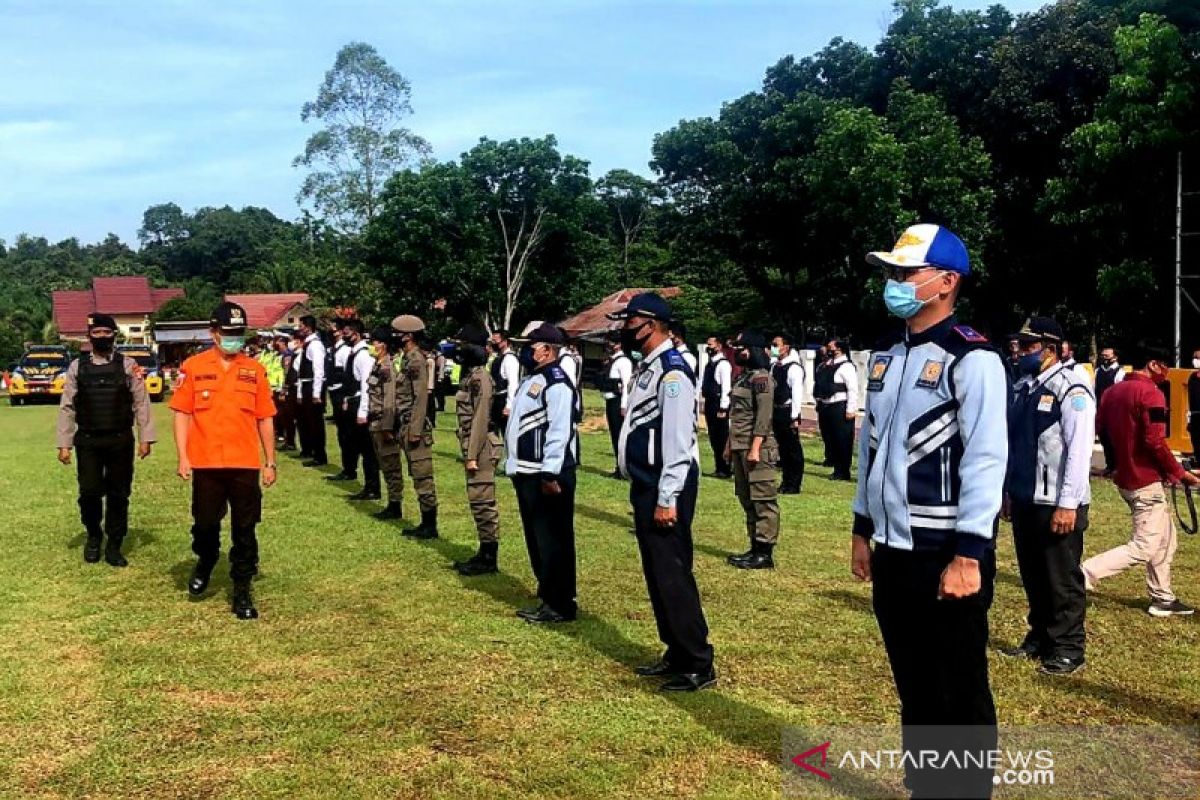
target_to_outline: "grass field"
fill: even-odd
[[[525,625],[512,612],[530,602],[531,580],[510,485],[501,482],[501,575],[461,579],[448,565],[476,549],[448,413],[440,417],[436,458],[442,539],[415,543],[367,514],[379,506],[346,502],[346,491],[283,455],[278,486],[266,492],[257,596],[262,619],[240,623],[229,613],[227,563],[223,558],[207,597],[190,602],[184,585],[191,566],[188,486],[175,477],[168,410],[155,406],[163,441],[136,474],[125,570],[82,563],[74,473],[53,458],[53,407],[0,408],[0,499],[4,522],[0,582],[0,788],[2,797],[216,797],[607,798],[778,797],[781,791],[780,749],[782,727],[894,723],[897,705],[865,587],[848,572],[849,485],[828,482],[817,440],[805,440],[809,466],[802,496],[781,498],[784,526],[775,572],[742,573],[725,565],[725,556],[746,546],[732,484],[703,478],[696,530],[698,576],[722,680],[713,691],[667,697],[629,670],[660,652],[630,528],[625,486],[603,476],[611,467],[607,435],[588,420],[577,509],[580,621],[550,628]],[[1107,582],[1088,600],[1089,667],[1070,679],[1041,678],[1029,665],[993,656],[992,675],[1002,723],[1058,724],[1109,722],[1179,724],[1200,722],[1199,632],[1195,620],[1154,620],[1147,615],[1143,576],[1132,572]],[[992,645],[1014,644],[1023,632],[1024,603],[1007,526],[1002,528]],[[1126,539],[1127,513],[1112,486],[1096,481],[1088,555]],[[1175,562],[1175,583],[1183,600],[1199,601],[1200,540],[1185,539]],[[405,510],[412,521],[417,508],[409,484]]]

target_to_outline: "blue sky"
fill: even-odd
[[[785,54],[808,55],[836,35],[874,46],[890,19],[890,0],[671,0],[446,1],[176,0],[0,0],[0,229],[0,237],[12,242],[18,232],[95,242],[111,231],[134,244],[142,213],[151,204],[173,201],[188,211],[206,205],[265,206],[283,218],[294,218],[300,173],[289,165],[313,129],[299,121],[300,106],[313,97],[339,46],[354,40],[367,41],[412,82],[414,114],[409,125],[431,143],[436,158],[454,158],[484,135],[495,138],[557,134],[562,149],[590,161],[594,177],[616,166],[646,173],[652,137],[682,119],[715,114],[721,103],[758,87],[765,69]],[[1014,12],[1037,8],[1041,2],[1014,0],[1005,4]],[[959,8],[989,5],[974,1],[950,3]]]

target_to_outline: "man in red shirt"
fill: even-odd
[[[1200,485],[1200,478],[1183,469],[1164,439],[1168,416],[1166,400],[1158,385],[1168,379],[1167,355],[1147,347],[1134,361],[1135,370],[1104,393],[1097,416],[1097,431],[1112,443],[1116,468],[1113,479],[1132,513],[1133,533],[1130,542],[1090,558],[1082,564],[1087,588],[1091,589],[1101,580],[1137,565],[1145,564],[1151,604],[1147,612],[1156,617],[1189,616],[1195,611],[1177,599],[1171,588],[1171,565],[1177,544],[1177,537],[1163,483]]]
[[[210,325],[214,346],[185,361],[170,404],[175,413],[174,430],[178,459],[178,476],[192,482],[193,552],[199,557],[188,583],[189,594],[199,596],[206,590],[213,569],[220,555],[220,524],[228,509],[231,516],[229,560],[234,587],[232,611],[240,619],[255,619],[258,615],[251,596],[250,581],[257,572],[258,550],[255,528],[261,517],[260,468],[262,485],[269,487],[276,482],[273,417],[276,412],[264,366],[243,353],[246,329],[246,314],[239,305],[225,301],[213,313]],[[260,446],[268,463],[261,465]]]

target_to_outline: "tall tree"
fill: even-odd
[[[661,203],[665,196],[665,191],[657,183],[624,169],[613,169],[596,182],[596,194],[609,213],[612,235],[619,248],[620,255],[621,277],[625,286],[631,286],[630,260],[631,254],[643,235],[651,219],[656,204]]]
[[[310,202],[316,212],[347,233],[360,232],[378,213],[381,193],[389,176],[430,151],[427,142],[400,124],[411,113],[411,84],[370,45],[354,41],[339,50],[333,67],[327,71],[316,100],[302,106],[301,121],[319,120],[324,127],[308,138],[304,151],[294,159],[293,166],[310,169],[299,191],[298,203]]]

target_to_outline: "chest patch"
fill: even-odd
[[[1046,413],[1052,411],[1055,399],[1054,394],[1044,394],[1039,397],[1038,404],[1038,411]]]
[[[915,386],[930,389],[937,389],[944,370],[944,362],[936,360],[927,360],[924,365],[917,380]]]
[[[257,383],[257,378],[254,370],[252,369],[239,368],[237,377],[237,381],[255,384]]]
[[[540,396],[543,388],[543,384],[532,383],[527,391],[527,396],[535,399]]]
[[[884,378],[889,368],[893,358],[891,355],[879,355],[874,358],[868,378],[868,391],[875,392],[881,391],[883,387]]]
[[[654,375],[648,370],[638,377],[637,384],[640,389],[644,389],[648,388]]]

